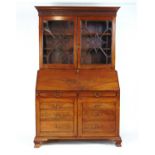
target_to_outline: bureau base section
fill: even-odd
[[[107,138],[106,136],[102,137],[101,136],[99,137],[64,137],[60,136],[59,138],[59,136],[45,137],[46,136],[38,137],[36,136],[34,140],[35,148],[39,148],[43,143],[54,142],[56,143],[58,141],[82,141],[80,142],[84,141],[88,141],[86,140],[92,141],[96,141],[100,140],[101,142],[101,140],[106,141],[113,141],[117,147],[120,147],[122,142],[122,140],[120,136],[116,137],[108,136]]]

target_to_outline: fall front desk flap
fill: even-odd
[[[48,69],[38,70],[37,79],[36,90],[63,90],[67,91],[71,90],[75,91],[82,90],[93,90],[97,91],[112,90],[119,90],[119,86],[117,73],[116,71],[88,70],[56,70]]]

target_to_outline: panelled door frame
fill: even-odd
[[[40,16],[39,19],[39,63],[40,69],[45,68],[52,68],[65,69],[63,68],[68,69],[72,69],[77,68],[77,56],[76,45],[77,39],[76,35],[77,27],[77,17],[71,16]],[[73,59],[73,64],[44,64],[43,61],[43,22],[44,20],[59,21],[73,21],[74,25],[74,32],[73,36],[74,38],[73,47],[74,51],[73,49],[73,54],[74,56],[73,57],[74,61]]]
[[[106,97],[102,98],[86,97],[80,97],[78,100],[78,136],[81,137],[109,137],[109,136],[116,137],[119,135],[119,100],[117,98],[113,97],[114,98]],[[82,115],[83,111],[83,104],[91,104],[92,102],[95,103],[101,103],[101,104],[105,102],[105,103],[109,104],[114,103],[115,105],[115,131],[111,132],[107,133],[109,132],[103,132],[105,131],[97,133],[96,132],[92,133],[91,132],[83,133],[83,113]]]
[[[53,98],[40,97],[36,97],[36,133],[39,138],[39,136],[43,137],[65,137],[67,136],[74,137],[78,135],[77,130],[77,119],[78,115],[77,110],[78,109],[77,106],[77,98],[75,97],[69,97],[57,98],[51,97]],[[40,106],[42,102],[52,103],[53,102],[59,102],[61,104],[62,101],[62,104],[66,102],[66,103],[68,102],[72,102],[74,107],[73,108],[73,132],[56,132],[55,135],[51,131],[51,135],[50,132],[48,136],[44,135],[46,136],[43,136],[41,133],[41,125],[40,121],[41,117],[40,110],[41,112],[41,108]]]
[[[89,69],[93,68],[95,69],[100,68],[107,69],[105,68],[110,69],[108,68],[114,69],[115,67],[115,27],[116,17],[112,16],[102,16],[102,17],[100,16],[96,17],[98,16],[91,17],[93,16],[80,16],[80,18],[79,16],[77,20],[78,22],[78,30],[77,37],[78,37],[77,41],[78,59],[78,68],[81,69]],[[111,64],[81,64],[81,22],[82,20],[93,21],[100,21],[111,20],[112,22],[112,38],[111,43],[112,41],[111,49],[112,59]]]

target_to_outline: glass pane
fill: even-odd
[[[44,21],[43,26],[43,63],[46,64],[73,64],[73,50],[74,40],[73,36],[74,32],[74,25],[73,21],[56,21],[52,20],[54,21]]]
[[[81,24],[81,64],[110,64],[111,62],[111,48],[112,30],[112,22],[110,21],[82,21]]]

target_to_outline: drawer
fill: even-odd
[[[76,92],[72,92],[68,91],[70,92],[55,91],[43,91],[45,92],[40,92],[37,94],[41,97],[57,97],[55,98],[64,97],[76,97],[77,93],[76,95]]]
[[[62,120],[69,121],[73,121],[73,111],[60,111],[46,110],[41,110],[40,115],[41,120],[45,120],[60,121],[64,121]]]
[[[42,98],[38,99],[40,100],[40,109],[47,109],[59,111],[60,110],[73,110],[75,102],[75,99],[73,98]]]
[[[107,110],[107,109],[105,110],[83,110],[83,115],[82,113],[83,117],[83,121],[86,121],[84,122],[89,121],[115,121],[116,117],[116,113],[114,109]]]
[[[93,102],[83,103],[82,106],[83,110],[103,110],[108,112],[113,111],[115,111],[116,103],[114,102],[105,102],[107,101],[103,102],[105,101],[101,101],[99,102]]]
[[[84,122],[82,126],[83,126],[83,132],[103,132],[101,133],[108,132],[114,132],[115,130],[115,121],[109,121],[102,123],[103,122],[98,122],[94,121],[96,122]]]
[[[91,92],[86,92],[88,91],[84,92],[80,92],[79,95],[81,97],[107,97],[105,96],[109,97],[107,96],[111,97],[116,96],[116,92],[109,91],[109,92],[96,91],[95,93],[95,91]]]
[[[64,121],[60,122],[56,121],[58,122],[50,121],[41,121],[40,124],[40,128],[41,132],[73,132],[73,122],[66,122]]]
[[[40,109],[44,109],[59,110],[68,110],[73,109],[73,103],[67,103],[53,102],[49,103],[45,102],[42,102],[40,105]]]

